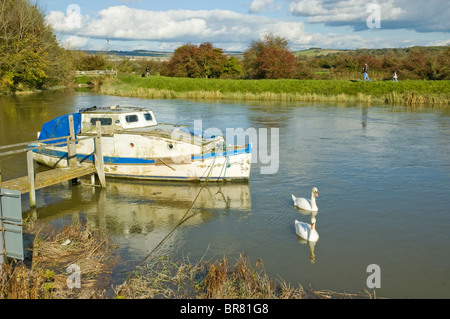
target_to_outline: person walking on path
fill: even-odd
[[[393,82],[398,82],[398,78],[397,73],[395,70],[394,73]]]
[[[366,63],[363,69],[364,74],[364,78],[363,82],[367,81],[365,80],[367,79],[370,83],[371,81],[368,75],[369,68],[367,64],[368,63]]]

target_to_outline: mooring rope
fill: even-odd
[[[194,205],[203,189],[205,188],[209,181],[215,161],[217,154],[216,152],[216,154],[213,161],[210,165],[209,170],[204,183],[189,207],[175,227],[149,252],[135,268],[135,269],[143,265],[146,260],[169,238],[172,233],[186,221],[191,217],[187,218],[186,217]],[[127,279],[122,285],[122,287],[126,285],[128,282],[133,276],[131,276],[127,278]]]

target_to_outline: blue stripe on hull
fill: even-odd
[[[125,165],[148,164],[155,164],[155,159],[136,158],[124,157],[112,157],[104,156],[104,164],[121,164]],[[216,158],[239,155],[249,153],[247,154],[251,154],[252,150],[251,144],[244,149],[229,151],[225,151],[217,153],[211,153],[200,155],[195,155],[191,156],[191,160],[195,161],[212,158],[216,157]],[[33,151],[39,154],[56,158],[60,160],[67,160],[68,156],[67,152],[50,149],[41,149]],[[94,161],[94,156],[85,154],[77,154],[77,160],[81,163],[86,163],[84,162],[93,163]]]
[[[206,181],[207,179],[210,181],[232,180],[235,181],[245,181],[249,179],[249,177],[209,177],[210,178],[202,177],[197,178],[189,177],[177,176],[173,177],[169,176],[144,176],[136,175],[114,174],[108,174],[107,172],[107,176],[119,178],[129,178],[147,180],[160,180],[183,181]]]

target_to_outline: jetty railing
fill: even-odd
[[[75,71],[75,76],[100,76],[109,75],[113,75],[117,76],[117,70],[96,70],[82,71],[79,70]]]
[[[73,174],[62,176],[60,180],[54,178],[58,172],[50,174],[40,173],[40,181],[43,181],[42,185],[52,185],[65,180],[70,176],[69,180],[83,176],[90,172],[87,170],[76,170],[80,165],[77,160],[76,147],[77,142],[90,139],[94,139],[94,164],[95,170],[100,181],[102,187],[106,187],[103,157],[102,134],[100,121],[96,121],[97,135],[77,138],[75,134],[73,116],[69,114],[69,125],[70,135],[66,136],[46,139],[15,144],[10,145],[0,146],[0,151],[7,150],[0,153],[0,157],[16,154],[26,153],[27,159],[27,173],[28,179],[27,181],[29,185],[26,191],[30,193],[30,207],[36,207],[36,176],[34,168],[34,159],[33,154],[35,150],[43,149],[52,146],[67,145],[67,165]],[[16,187],[24,192],[23,179],[18,177],[16,185],[22,185]],[[1,166],[0,167],[0,186],[7,181],[2,181]],[[54,180],[50,183],[44,182],[50,178]],[[60,141],[52,144],[44,144],[52,141]],[[8,183],[13,186],[14,183]],[[81,167],[86,167],[86,164]]]

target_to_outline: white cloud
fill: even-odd
[[[381,20],[381,28],[390,29],[411,29],[420,32],[450,32],[450,6],[447,0],[430,0],[426,1],[418,0],[379,0],[375,1],[345,0],[340,1],[332,0],[292,0],[288,11],[293,15],[307,17],[307,22],[312,23],[324,23],[331,26],[347,25],[351,27],[355,30],[367,30],[366,21],[370,14],[366,11],[369,4],[376,4],[380,6]]]
[[[74,36],[70,36],[61,40],[61,44],[64,48],[69,49],[77,49],[85,47],[88,44],[89,40],[89,39],[85,37]]]
[[[79,48],[91,48],[96,45],[104,47],[105,38],[110,39],[114,45],[111,49],[131,48],[143,48],[148,44],[153,49],[158,48],[171,50],[186,42],[199,43],[206,42],[219,43],[224,50],[245,50],[251,41],[260,39],[269,33],[285,37],[293,50],[312,47],[347,49],[355,48],[402,47],[413,45],[427,45],[432,40],[410,40],[394,39],[388,30],[389,22],[405,15],[405,8],[400,5],[404,0],[378,0],[382,8],[382,29],[372,33],[360,33],[341,35],[333,33],[319,33],[312,28],[307,33],[304,22],[294,21],[295,18],[285,19],[249,14],[243,14],[227,10],[184,10],[152,11],[132,8],[125,6],[112,6],[100,11],[94,19],[88,16],[71,16],[62,12],[52,11],[46,18],[47,22],[52,25],[55,31],[63,35],[63,45]],[[367,29],[366,20],[369,14],[366,9],[367,3],[356,0],[292,0],[289,11],[294,15],[306,16],[308,22],[319,22],[331,25],[350,25],[359,23]],[[258,8],[256,0],[252,4],[254,10],[261,9],[265,6],[275,4],[272,0],[260,0]],[[438,24],[439,20],[422,26],[422,28],[429,27],[433,24]],[[417,6],[412,6],[407,12],[417,11]],[[433,43],[449,43],[435,38]],[[77,20],[80,24],[73,24]],[[439,0],[430,0],[434,3]],[[387,7],[389,12],[385,13]]]
[[[450,40],[438,40],[436,41],[432,41],[431,40],[430,45],[435,46],[450,46]]]
[[[124,6],[114,6],[100,11],[96,19],[84,19],[81,28],[77,29],[69,28],[66,22],[68,18],[61,12],[51,12],[47,19],[56,31],[61,33],[94,38],[106,38],[120,40],[141,40],[171,42],[189,42],[198,43],[206,41],[228,43],[248,43],[270,32],[282,34],[289,33],[290,37],[300,37],[304,32],[304,26],[302,22],[286,22],[273,18],[258,16],[246,15],[227,10],[200,10],[196,11],[190,10],[152,11],[131,8]]]
[[[62,12],[58,11],[51,11],[49,15],[47,16],[46,17],[46,22],[52,26],[55,30],[58,30],[58,32],[68,32],[69,30],[67,23],[67,19],[66,15]]]
[[[273,5],[274,0],[253,0],[250,7],[250,12],[253,13],[257,13],[261,12],[263,8]]]
[[[388,48],[409,47],[418,43],[408,39],[389,39],[382,37],[367,37],[360,35],[344,35],[332,33],[325,34],[315,33],[317,34],[312,34],[308,37],[306,42],[298,42],[293,44],[303,48],[316,47],[324,48],[345,49],[368,48]],[[426,42],[421,44],[426,45]]]
[[[84,25],[88,22],[89,18],[88,16],[83,16],[78,12],[75,11],[65,14],[59,11],[51,11],[49,15],[45,17],[46,23],[50,24],[53,28],[59,32],[70,33],[74,33]]]
[[[368,5],[372,3],[364,1],[356,0],[331,1],[329,0],[292,0],[289,9],[290,13],[297,16],[304,16],[308,17],[308,22],[317,23],[333,23],[352,24],[360,22],[365,22],[370,13],[367,12]],[[373,2],[374,4],[378,4],[382,10],[383,18],[391,20],[399,17],[403,10],[395,4],[395,0],[380,0],[377,2]]]

